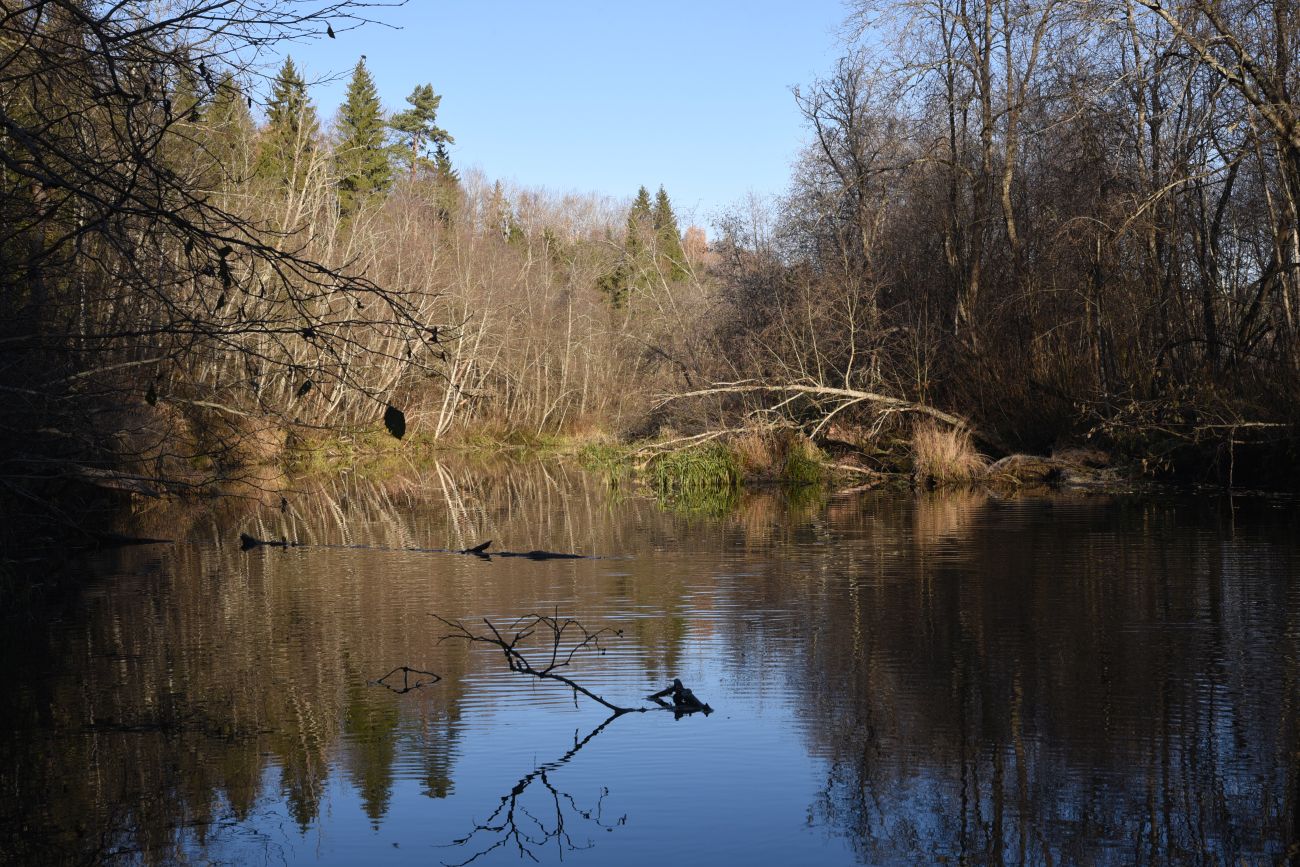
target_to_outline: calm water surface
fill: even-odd
[[[531,467],[492,477],[443,469],[415,482],[340,482],[289,497],[288,508],[166,520],[176,544],[104,554],[81,566],[83,590],[38,615],[6,614],[0,639],[0,859],[10,863],[516,864],[529,859],[577,864],[1134,863],[1275,864],[1295,855],[1300,823],[1300,526],[1292,500],[1100,497],[1000,500],[982,494],[758,496],[695,511],[612,490],[573,470]],[[509,672],[500,653],[439,640],[448,630],[428,615],[505,624],[536,611],[622,630],[573,666],[571,675],[615,703],[633,704],[678,676],[716,710],[710,717],[653,712],[616,717],[562,687]],[[577,551],[605,559],[539,562],[402,551],[404,547],[466,547],[488,538],[499,548]],[[370,682],[401,664],[439,673],[441,682],[398,695]],[[311,543],[307,548],[239,550],[239,532]]]

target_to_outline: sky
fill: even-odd
[[[561,192],[597,193],[630,200],[640,185],[666,188],[683,223],[708,224],[713,216],[752,193],[770,196],[786,189],[791,165],[808,135],[790,90],[828,72],[843,49],[837,33],[846,11],[841,0],[659,0],[655,3],[572,0],[411,0],[403,7],[371,10],[372,17],[392,27],[374,25],[291,46],[286,50],[314,84],[311,92],[323,119],[333,118],[354,63],[364,54],[386,109],[401,110],[414,85],[428,83],[443,97],[437,123],[453,135],[452,162],[460,169],[480,168],[488,178]]]

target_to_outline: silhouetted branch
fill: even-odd
[[[387,689],[398,694],[403,694],[422,687],[436,683],[443,678],[435,673],[405,666],[399,666],[375,681],[371,681],[372,684],[383,686]],[[389,678],[398,672],[402,672],[402,684],[400,688],[388,682]],[[433,680],[418,680],[414,683],[409,682],[412,674],[429,676]]]
[[[591,848],[593,844],[589,839],[583,846],[575,843],[566,825],[566,811],[605,830],[610,830],[626,822],[626,816],[621,817],[611,826],[602,819],[603,801],[609,789],[603,789],[595,807],[585,810],[579,807],[573,796],[560,790],[553,784],[549,775],[566,764],[584,747],[624,712],[616,711],[559,758],[538,767],[520,779],[501,799],[495,810],[466,835],[451,842],[448,846],[464,846],[484,834],[499,835],[494,841],[467,859],[456,863],[444,862],[447,867],[464,867],[495,850],[513,843],[521,858],[526,857],[535,862],[539,860],[534,852],[553,840],[569,851]],[[550,795],[550,805],[554,810],[554,819],[549,824],[521,803],[521,799],[532,785],[539,780]],[[521,828],[521,818],[527,821]]]
[[[559,682],[605,707],[616,715],[652,710],[647,707],[624,707],[614,704],[558,671],[569,666],[578,654],[589,649],[604,653],[601,638],[608,635],[622,636],[622,631],[606,627],[594,631],[575,619],[561,619],[556,615],[529,614],[518,619],[503,631],[489,619],[482,618],[487,632],[473,632],[461,620],[452,621],[435,614],[430,615],[453,630],[440,638],[439,642],[451,639],[490,645],[501,650],[511,671],[530,675],[540,679]],[[646,698],[660,708],[674,711],[677,716],[696,712],[711,713],[712,709],[676,678],[669,687]],[[533,660],[525,655],[524,648],[533,637],[540,634],[540,641]],[[663,699],[672,696],[672,704]]]
[[[581,559],[601,559],[593,556],[561,552],[555,552],[535,549],[525,552],[502,551],[489,554],[486,549],[493,543],[489,540],[473,547],[464,549],[443,549],[408,547],[398,548],[360,544],[344,545],[322,544],[310,544],[285,539],[275,540],[263,539],[250,534],[240,532],[240,545],[243,550],[265,547],[294,548],[298,547],[337,548],[394,551],[427,553],[444,553],[474,556],[484,560],[490,560],[493,556],[505,558],[519,558],[537,561]]]
[[[495,646],[503,652],[510,670],[561,683],[612,711],[616,715],[632,712],[644,712],[648,708],[631,708],[615,705],[557,671],[570,665],[576,655],[585,650],[603,651],[599,640],[606,635],[622,635],[621,631],[606,627],[593,631],[576,620],[547,615],[530,614],[518,619],[505,630],[512,634],[508,640],[488,618],[482,619],[488,633],[474,633],[460,621],[451,621],[434,614],[435,618],[453,631],[441,637],[440,641],[452,639]],[[520,647],[540,631],[544,637],[542,650],[544,661],[532,662]]]

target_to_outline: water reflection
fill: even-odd
[[[445,466],[423,477],[379,483],[347,478],[251,512],[170,519],[177,546],[109,553],[85,565],[85,591],[39,613],[7,614],[1,632],[0,859],[8,863],[172,862],[186,860],[427,860],[433,845],[464,844],[449,862],[517,860],[524,845],[541,860],[581,856],[590,836],[601,838],[594,863],[658,863],[670,838],[689,856],[812,862],[1271,863],[1294,855],[1300,819],[1300,742],[1296,706],[1300,627],[1295,508],[1286,502],[1104,498],[1001,501],[981,494],[807,498],[744,495],[723,517],[625,495],[612,499],[602,484],[565,467],[514,468],[498,475]],[[577,723],[569,695],[516,681],[496,657],[445,643],[429,613],[467,621],[555,610],[624,630],[605,655],[576,663],[573,675],[611,695],[644,696],[685,672],[723,712],[695,727]],[[461,549],[491,537],[503,547],[625,556],[629,559],[535,562],[340,548],[239,551],[238,532],[317,544]],[[368,683],[401,665],[438,674],[439,683],[400,695]],[[603,812],[603,786],[617,784],[626,827]],[[602,731],[602,748],[569,760]],[[359,826],[343,831],[354,803]]]
[[[522,777],[500,798],[497,806],[486,819],[475,824],[468,834],[452,841],[448,846],[461,847],[472,853],[463,860],[443,863],[451,867],[464,867],[503,847],[514,850],[520,858],[526,857],[536,862],[542,859],[538,856],[554,841],[559,860],[563,860],[564,853],[593,848],[594,842],[589,838],[577,843],[573,825],[591,825],[585,831],[597,829],[608,831],[627,823],[626,814],[608,823],[604,816],[604,801],[609,792],[603,788],[593,807],[581,808],[572,794],[560,790],[552,780],[554,772],[565,766],[591,741],[623,714],[614,713],[590,731],[561,756],[536,768]],[[540,802],[540,806],[533,806],[528,796],[533,789],[533,801]],[[534,783],[540,783],[540,793],[534,788]]]
[[[733,604],[737,609],[784,610],[801,605],[807,622],[826,625],[811,643],[792,647],[800,659],[791,683],[804,694],[805,734],[830,767],[813,815],[843,830],[863,860],[1049,863],[1270,863],[1295,852],[1297,807],[1295,550],[1282,557],[1257,538],[1227,539],[1212,531],[1218,517],[1164,504],[1053,501],[1001,504],[971,496],[920,500],[907,509],[870,508],[875,530],[861,541],[844,582],[819,582],[805,564],[777,557]],[[751,633],[740,629],[732,640],[743,644]]]

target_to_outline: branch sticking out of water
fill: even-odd
[[[528,614],[516,620],[502,631],[490,620],[482,618],[487,632],[474,632],[461,621],[449,620],[435,614],[431,616],[452,630],[438,640],[456,640],[486,644],[499,648],[505,656],[509,669],[541,679],[559,682],[603,706],[616,715],[632,712],[643,712],[649,709],[623,707],[610,702],[558,671],[568,667],[579,653],[590,651],[603,652],[601,638],[610,635],[621,635],[621,631],[606,627],[593,631],[575,619],[560,619],[557,615]],[[524,646],[531,638],[540,633],[540,655],[531,659],[525,655]]]
[[[645,712],[653,708],[643,707],[623,707],[610,702],[558,671],[569,666],[578,654],[589,650],[603,653],[602,638],[610,635],[621,636],[622,632],[608,627],[592,630],[575,619],[559,619],[558,612],[553,615],[528,614],[520,618],[503,630],[485,617],[482,621],[486,628],[486,632],[474,632],[461,621],[448,620],[435,614],[430,615],[452,630],[438,640],[458,640],[491,645],[501,650],[511,671],[561,683],[573,690],[576,695],[581,694],[610,710],[615,716],[633,712]],[[713,709],[694,695],[678,678],[669,687],[646,698],[661,708],[674,711],[677,716],[699,712],[709,715]],[[525,646],[532,653],[541,653],[532,659],[525,655]],[[528,642],[535,636],[540,636],[537,642]],[[664,699],[671,696],[671,704]]]
[[[240,533],[240,548],[245,551],[261,548],[297,548],[301,547],[351,549],[400,552],[455,554],[473,556],[488,562],[494,557],[507,558],[521,558],[535,561],[603,559],[595,556],[564,552],[558,552],[534,549],[529,551],[502,551],[488,552],[491,540],[467,549],[443,549],[410,547],[398,548],[360,544],[345,545],[304,543],[299,541],[284,539],[278,540],[264,539],[245,533]],[[167,540],[144,540],[150,542]]]
[[[438,674],[432,672],[416,669],[406,666],[399,666],[378,679],[369,683],[382,686],[398,694],[403,694],[422,687],[436,683],[442,679]],[[389,682],[397,672],[402,672],[402,684],[399,688],[395,682]],[[417,678],[413,684],[410,679],[410,675],[423,675],[432,679],[422,680]]]
[[[663,708],[674,711],[678,718],[686,714],[700,712],[707,716],[714,711],[711,707],[696,697],[692,690],[685,687],[679,679],[674,679],[670,686],[646,698]],[[664,699],[671,697],[671,704]]]

